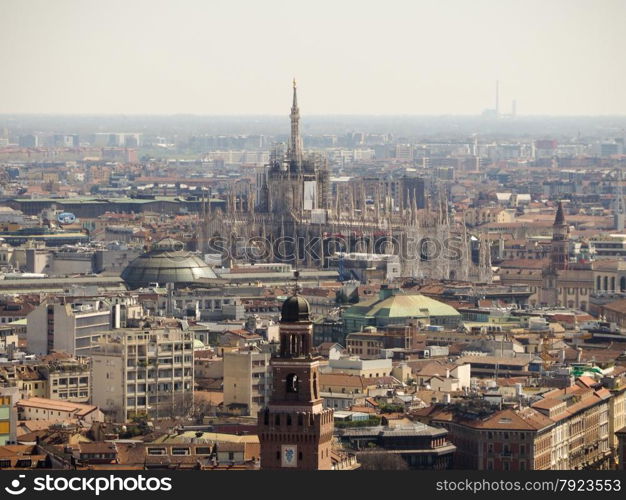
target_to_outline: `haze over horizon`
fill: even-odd
[[[292,77],[297,77],[302,116],[411,116],[478,115],[485,109],[495,107],[495,81],[500,80],[500,111],[508,114],[515,99],[519,115],[569,116],[626,115],[626,65],[621,64],[626,45],[619,23],[626,17],[626,2],[619,0],[490,1],[486,0],[390,1],[383,7],[372,1],[319,2],[304,5],[280,0],[263,2],[213,0],[146,1],[4,0],[0,28],[0,62],[4,72],[0,85],[0,114],[263,116],[284,116],[288,111]]]

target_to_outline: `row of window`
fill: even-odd
[[[81,384],[81,385],[89,383],[89,377],[79,377],[81,378],[74,377],[71,378],[65,378],[53,379],[52,384],[53,386],[62,385],[72,385]]]
[[[171,455],[191,455],[191,450],[187,447],[171,447]],[[147,450],[147,454],[156,456],[168,454],[166,448],[157,447],[149,447]],[[210,455],[212,452],[211,447],[195,447],[195,455]]]
[[[520,432],[498,431],[487,431],[487,437],[490,441],[495,438],[493,437],[507,439],[505,440],[511,439],[515,440],[519,438],[521,440],[526,440],[526,433]]]
[[[525,460],[520,460],[518,463],[518,470],[523,471],[527,470],[527,464]],[[503,461],[502,464],[502,470],[505,471],[511,471],[511,462],[507,461]],[[494,470],[494,460],[488,458],[487,463],[487,470],[491,471]]]
[[[58,391],[56,390],[51,391],[60,399],[72,398],[76,398],[80,397],[83,398],[87,398],[88,396],[88,392],[86,391],[79,391],[61,392],[57,393]]]

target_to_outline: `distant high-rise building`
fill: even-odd
[[[31,134],[27,134],[29,135],[24,135],[19,137],[18,143],[20,147],[27,148],[35,148],[39,146],[39,140],[38,136]]]

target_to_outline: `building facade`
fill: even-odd
[[[187,415],[193,406],[194,376],[193,333],[188,330],[162,328],[122,329],[118,332],[108,334],[99,340],[92,350],[93,379],[99,382],[93,385],[92,402],[103,410],[109,417],[118,422],[124,422],[136,416],[147,416],[155,419]]]
[[[223,364],[224,370],[223,384],[224,392],[224,406],[231,410],[239,409],[241,413],[248,415],[256,415],[261,408],[265,407],[269,400],[271,388],[271,373],[269,369],[270,352],[261,352],[257,347],[252,347],[247,350],[224,352],[224,360]]]

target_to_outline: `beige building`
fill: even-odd
[[[235,410],[248,415],[254,415],[268,403],[271,392],[271,380],[269,367],[270,353],[261,351],[258,347],[250,347],[249,349],[224,353],[223,362],[223,370],[224,406],[231,410]]]
[[[621,429],[626,428],[626,385],[623,378],[619,379],[615,379],[618,383],[610,390],[613,396],[609,401],[609,445],[615,456],[618,455],[619,449],[619,441],[617,433]]]
[[[57,422],[65,422],[78,421],[87,424],[104,421],[104,415],[96,406],[48,399],[46,398],[32,397],[34,398],[22,399],[16,403],[20,420],[43,420]]]
[[[594,290],[597,293],[622,293],[626,292],[626,261],[613,259],[599,260],[592,263]]]
[[[393,367],[391,358],[383,359],[361,359],[356,356],[351,356],[338,359],[329,360],[328,369],[324,372],[350,374],[370,378],[374,377],[376,378],[390,376]]]
[[[122,422],[136,416],[146,415],[152,418],[160,418],[187,415],[193,405],[194,376],[193,335],[192,331],[163,327],[140,329],[123,329],[108,333],[99,340],[92,351],[93,381],[92,402],[97,405],[115,421]]]
[[[70,359],[55,360],[39,368],[40,373],[47,379],[46,388],[46,398],[53,399],[59,399],[73,402],[84,403],[89,403],[91,396],[91,367],[89,361],[85,358],[81,358],[80,360]]]
[[[35,366],[25,365],[6,365],[0,368],[0,382],[7,387],[17,387],[21,398],[40,397],[47,397],[47,381],[43,375],[39,372]]]
[[[552,439],[551,464],[549,468],[553,470],[600,469],[608,468],[611,454],[609,434],[609,410],[611,394],[606,388],[595,390],[587,384],[594,381],[586,376],[578,379],[575,385],[562,389],[553,390],[543,395],[543,399],[533,404],[532,407],[553,421],[555,425],[551,429]]]
[[[508,210],[501,207],[481,207],[477,208],[471,208],[464,211],[463,215],[465,223],[471,226],[478,226],[483,224],[496,223],[512,223],[515,219],[514,210]]]

